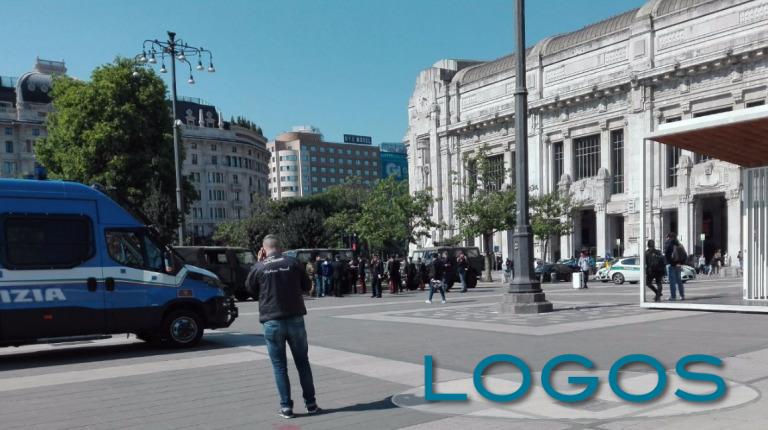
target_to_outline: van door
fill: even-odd
[[[65,213],[60,214],[27,212],[39,208],[27,207],[20,201],[12,207],[22,209],[14,214],[0,214],[0,326],[2,330],[0,340],[27,340],[104,333],[105,328],[104,309],[104,287],[102,282],[101,256],[95,244],[94,233],[95,204],[91,201],[79,200],[59,202],[51,211],[58,209]]]
[[[157,328],[161,321],[164,305],[177,297],[176,277],[165,273],[162,248],[153,241],[145,229],[106,229],[103,234],[103,239],[106,243],[107,254],[104,267],[106,294],[105,299],[107,328],[110,333],[136,333]]]

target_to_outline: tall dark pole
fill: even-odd
[[[502,304],[502,311],[508,313],[538,313],[552,311],[552,304],[547,301],[534,272],[533,265],[533,235],[529,221],[527,119],[526,58],[524,0],[516,0],[516,63],[515,115],[516,185],[517,213],[515,230],[512,236],[514,266],[516,270],[510,283]]]
[[[176,75],[176,51],[175,32],[168,31],[169,38],[168,42],[171,59],[171,74],[172,82],[171,86],[172,94],[172,117],[174,152],[175,180],[176,184],[176,204],[179,215],[178,242],[180,246],[184,246],[184,212],[183,205],[180,159],[178,128],[176,124],[177,117],[176,114],[177,96]]]

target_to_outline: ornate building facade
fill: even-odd
[[[537,194],[557,190],[571,192],[580,204],[571,235],[553,239],[547,256],[537,255],[548,260],[569,257],[585,247],[600,255],[636,255],[643,246],[638,243],[639,211],[647,207],[652,222],[645,227],[648,235],[660,241],[665,232],[676,231],[688,250],[710,254],[719,248],[734,256],[741,248],[741,174],[738,166],[656,143],[644,148],[643,137],[662,123],[765,104],[768,93],[768,0],[651,0],[641,7],[570,33],[549,37],[528,48],[526,80],[529,93],[529,179]],[[467,188],[454,186],[470,174],[464,158],[486,145],[495,164],[503,165],[507,184],[513,185],[515,156],[514,123],[515,55],[488,62],[443,59],[419,74],[408,108],[409,126],[403,142],[408,146],[410,190],[432,188],[436,202],[431,216],[448,227],[431,232],[432,237],[419,245],[426,246],[459,234],[453,216],[454,204],[467,196]],[[640,202],[642,158],[645,149],[653,173],[649,187],[650,201]],[[507,232],[496,234],[493,246],[506,257],[509,253]]]

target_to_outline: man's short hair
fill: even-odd
[[[264,237],[264,238],[262,242],[262,246],[265,248],[274,249],[279,249],[280,247],[280,241],[278,235],[269,234]]]
[[[676,233],[671,231],[667,234],[667,238],[669,238],[676,237]]]
[[[655,248],[655,241],[651,239],[647,241],[647,247],[650,248]]]

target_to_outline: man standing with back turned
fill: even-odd
[[[311,368],[309,363],[307,338],[303,316],[307,313],[302,294],[310,289],[310,282],[300,262],[293,258],[282,255],[277,236],[268,235],[264,238],[262,251],[263,259],[254,265],[246,281],[247,288],[251,291],[259,291],[259,305],[260,321],[263,325],[264,337],[272,364],[277,387],[280,397],[280,415],[284,418],[293,418],[293,406],[287,369],[286,342],[289,346],[298,371],[306,407],[309,414],[314,414],[320,411],[317,405]]]

